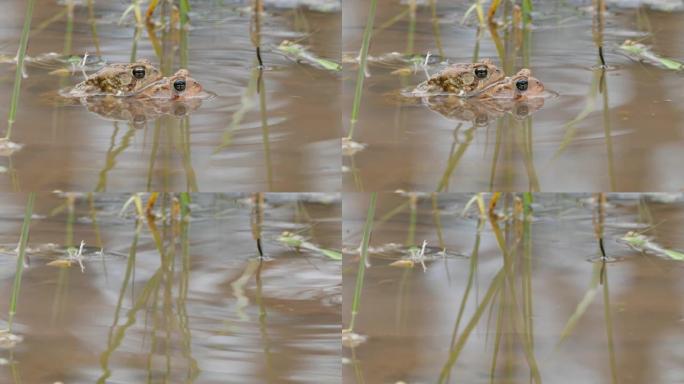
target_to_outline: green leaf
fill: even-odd
[[[669,250],[665,249],[664,251],[666,255],[675,260],[684,261],[684,253],[679,252],[677,251]]]
[[[287,40],[284,40],[277,48],[278,50],[294,59],[306,62],[326,70],[337,72],[342,70],[341,64],[335,62],[327,59],[321,58],[316,56],[301,45]]]
[[[663,57],[651,51],[650,48],[643,44],[634,42],[628,40],[618,47],[625,52],[639,59],[647,61],[655,64],[659,64],[666,69],[678,71],[684,70],[684,63],[669,58]]]
[[[321,252],[326,256],[334,260],[342,260],[342,256],[341,252],[336,251],[332,250],[324,249],[320,249]]]

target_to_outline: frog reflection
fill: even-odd
[[[96,114],[101,117],[109,120],[130,122],[137,127],[142,127],[149,122],[151,122],[163,116],[172,116],[177,118],[181,118],[189,115],[201,106],[202,100],[198,99],[171,100],[144,98],[125,98],[109,96],[103,96],[101,97],[91,97],[81,99],[81,103],[91,112]]]
[[[490,122],[508,114],[518,120],[522,120],[528,117],[543,107],[545,98],[532,98],[519,100],[507,98],[503,99],[493,98],[474,98],[466,99],[453,95],[437,95],[422,98],[422,103],[432,110],[449,119],[471,122],[476,126],[487,126]]]

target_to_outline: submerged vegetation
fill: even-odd
[[[339,15],[339,7],[310,7],[305,3],[270,3],[261,1],[193,3],[187,0],[133,0],[117,5],[95,0],[52,2],[46,5],[54,14],[44,20],[32,20],[35,0],[17,4],[27,6],[16,56],[0,53],[0,63],[16,70],[14,88],[8,99],[8,124],[0,145],[0,155],[8,162],[0,167],[14,190],[53,190],[65,187],[53,181],[47,185],[38,185],[43,178],[23,178],[25,162],[16,163],[13,153],[22,148],[31,156],[48,136],[47,157],[53,157],[66,146],[99,166],[75,177],[74,165],[57,164],[56,168],[64,168],[64,178],[75,180],[77,190],[105,191],[124,186],[123,190],[182,190],[193,192],[201,189],[224,190],[215,184],[236,182],[232,176],[217,179],[213,176],[231,167],[237,154],[249,161],[251,190],[292,190],[291,184],[300,183],[305,166],[283,168],[274,156],[289,156],[300,146],[321,142],[339,134],[339,124],[321,130],[314,121],[303,125],[298,119],[317,94],[327,94],[336,81],[334,74],[342,68],[329,53],[328,21]],[[280,89],[300,86],[303,77],[319,76],[320,91],[308,95],[281,94]],[[203,36],[207,29],[238,38],[234,44],[215,46]],[[150,67],[137,75],[120,71],[123,65],[148,60]],[[130,85],[150,74],[150,68],[159,68],[159,80],[138,88]],[[248,52],[243,43],[251,41],[256,54],[253,67],[241,58]],[[54,37],[63,40],[63,46],[55,52],[34,51],[53,44]],[[83,83],[97,86],[98,92],[70,92]],[[251,146],[253,132],[259,132],[260,147]],[[148,160],[132,169],[126,165],[142,157]],[[200,84],[203,97],[190,96]],[[70,136],[81,138],[74,143],[63,141]],[[99,143],[109,144],[104,157]],[[245,89],[243,98],[235,97],[239,88]],[[25,110],[41,109],[40,113],[21,113]],[[84,108],[78,112],[71,107],[80,103]],[[19,104],[20,98],[39,101]],[[318,156],[329,156],[325,147]],[[18,129],[21,143],[15,143]],[[47,106],[52,113],[42,113]],[[122,180],[111,175],[124,175]]]
[[[621,380],[619,354],[618,339],[629,338],[623,333],[616,335],[615,324],[626,320],[612,299],[609,288],[623,290],[625,282],[621,263],[644,266],[655,263],[678,263],[682,254],[659,245],[656,236],[647,237],[634,231],[622,236],[622,228],[642,228],[639,232],[656,232],[682,219],[682,196],[588,194],[574,195],[517,193],[462,194],[402,195],[379,194],[377,204],[374,194],[367,212],[354,212],[347,244],[361,238],[362,248],[350,248],[345,280],[354,281],[351,265],[358,263],[352,300],[351,285],[345,323],[348,374],[359,382],[377,382],[389,377],[441,382],[478,382],[486,370],[490,381],[507,380],[537,382],[560,380],[558,364],[575,364],[564,360],[578,342],[589,342],[591,349],[607,348],[607,371],[615,384]],[[557,283],[566,284],[585,273],[591,282],[588,291],[577,297],[576,308],[567,315],[564,326],[557,323],[558,308],[544,308],[551,299],[564,308],[575,304],[554,287],[549,278],[557,273],[572,274]],[[444,233],[452,234],[444,241],[443,255],[419,260],[426,268],[391,270],[399,261],[408,260],[396,243],[403,234],[412,245],[416,239],[424,239],[413,255],[425,255],[425,244],[442,238]],[[413,362],[408,371],[387,365],[388,371],[377,370],[384,359],[399,359],[397,367],[407,363],[410,350],[430,349],[432,358]],[[595,302],[602,292],[602,322],[593,325],[605,332],[603,340],[585,340],[587,318],[596,323]],[[383,206],[386,213],[360,227],[362,213],[368,218],[375,217],[375,204]],[[456,317],[450,339],[442,337],[446,327]],[[367,351],[387,350],[386,356],[378,359]],[[609,283],[608,274],[619,274],[621,283]],[[366,245],[371,224],[374,242]],[[594,256],[582,254],[593,248]],[[568,234],[557,230],[566,227]],[[466,252],[468,241],[473,248]],[[397,311],[384,312],[393,306]],[[645,255],[644,260],[634,250]],[[398,343],[390,349],[388,343]],[[485,348],[476,346],[484,342]]]
[[[658,98],[663,86],[674,95],[673,78],[661,78],[662,70],[681,71],[678,58],[655,53],[661,51],[676,52],[669,33],[651,28],[652,19],[676,20],[676,14],[666,15],[648,11],[659,1],[642,3],[594,1],[586,6],[573,2],[477,1],[456,4],[434,1],[379,4],[382,19],[374,20],[375,10],[372,2],[365,3],[356,23],[365,22],[364,35],[349,28],[350,44],[359,50],[343,55],[349,75],[355,72],[354,93],[349,95],[349,129],[343,143],[345,185],[357,191],[412,189],[442,192],[455,188],[459,190],[519,191],[564,190],[565,183],[572,184],[575,175],[589,173],[592,190],[671,190],[678,187],[657,188],[636,186],[652,169],[635,159],[627,166],[617,161],[620,153],[633,147],[643,133],[642,125],[625,116],[638,110],[637,106]],[[447,91],[433,98],[415,93],[439,74],[458,69],[489,58],[511,78],[522,68],[529,68],[543,80],[548,92],[545,102],[505,102],[500,98],[487,104],[479,100],[481,93]],[[675,105],[681,98],[668,96],[651,116],[657,119],[657,137],[677,135],[680,127],[666,123],[677,114]],[[659,86],[648,89],[649,98],[644,96],[644,70],[656,77]],[[584,164],[579,154],[590,150],[591,158],[601,158],[602,167]],[[567,47],[557,52],[553,39],[567,39]],[[577,172],[557,172],[572,166],[580,167]],[[388,165],[399,171],[391,173],[380,172]],[[635,65],[624,56],[653,66]],[[434,111],[441,116],[429,116],[424,110]],[[610,83],[618,75],[622,80]],[[624,136],[617,144],[615,136]],[[589,91],[581,91],[586,83]]]
[[[70,193],[61,195],[34,194],[26,195],[24,219],[17,244],[0,247],[0,273],[12,286],[3,297],[7,311],[0,318],[0,356],[11,369],[12,377],[0,372],[0,380],[14,383],[35,381],[31,360],[68,347],[81,362],[74,367],[89,369],[79,380],[102,383],[123,378],[134,370],[153,377],[184,377],[189,381],[218,379],[223,373],[213,365],[220,361],[226,368],[226,357],[216,357],[225,346],[244,345],[240,333],[255,330],[262,336],[253,342],[260,352],[245,352],[244,357],[250,360],[268,355],[263,363],[265,374],[274,381],[289,370],[276,371],[275,366],[282,359],[293,360],[279,352],[284,344],[300,342],[300,332],[328,325],[329,317],[335,318],[340,258],[336,238],[339,231],[338,202],[334,195],[139,193],[128,196],[121,194],[98,194],[82,195]],[[324,361],[336,358],[337,354],[325,355],[339,347],[331,330],[327,333],[330,341],[317,348],[318,357],[307,357]],[[262,373],[237,362],[233,365],[254,382],[262,381]],[[61,365],[70,366],[76,362],[66,359],[57,366],[45,365],[40,371],[60,376]],[[139,362],[128,362],[121,357],[130,353],[129,346],[136,344],[143,348],[137,354]],[[98,354],[82,353],[80,338],[93,341],[89,350],[99,350]],[[215,328],[222,340],[207,342],[207,327]],[[54,228],[65,242],[49,243]],[[318,315],[302,320],[300,311],[318,311]],[[321,377],[338,374],[322,367],[319,373]],[[13,277],[9,275],[9,260],[17,265]],[[45,321],[48,329],[36,330],[35,323]],[[15,209],[8,200],[0,208],[4,211]],[[71,332],[77,333],[79,341],[64,337]],[[279,232],[284,226],[295,231],[286,235]],[[220,284],[208,288],[204,282],[214,280]],[[300,274],[303,281],[291,280],[292,274]],[[276,326],[278,338],[269,336]],[[42,348],[32,347],[37,341]]]

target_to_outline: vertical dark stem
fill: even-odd
[[[252,219],[252,231],[260,258],[264,257],[261,240],[261,227],[263,220],[263,213],[264,197],[263,193],[255,193],[253,197],[254,201],[254,209]]]

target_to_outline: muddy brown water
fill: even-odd
[[[5,171],[0,176],[0,190],[9,191],[141,191],[338,191],[340,183],[340,135],[339,78],[336,74],[295,62],[273,51],[283,39],[296,40],[309,47],[315,55],[339,61],[340,43],[340,12],[317,12],[304,8],[279,8],[268,6],[261,25],[264,63],[267,67],[263,74],[264,109],[257,94],[246,97],[247,107],[241,98],[249,93],[249,84],[256,82],[255,51],[250,38],[250,13],[243,10],[250,2],[203,2],[194,3],[190,17],[192,26],[188,34],[187,66],[192,76],[218,97],[206,101],[186,119],[168,116],[137,125],[113,121],[90,112],[81,105],[59,106],[56,91],[83,80],[80,73],[64,79],[48,73],[53,69],[27,65],[28,78],[24,79],[12,140],[24,147],[11,156],[1,155],[0,164]],[[160,62],[147,31],[143,29],[133,56],[135,27],[131,13],[120,26],[119,19],[129,4],[117,1],[95,1],[96,28],[102,56],[109,62],[128,62],[132,57],[149,59],[159,67]],[[77,2],[70,38],[66,17],[62,16],[31,36],[27,55],[34,56],[50,52],[76,54],[96,54],[86,2]],[[25,0],[4,1],[4,11],[0,17],[0,53],[15,56],[23,24]],[[180,34],[158,32],[157,37],[164,52],[162,67],[167,75],[181,67]],[[38,1],[31,26],[34,31],[66,9],[61,1]],[[0,82],[4,91],[0,93],[0,115],[7,116],[15,68],[14,64],[0,64]],[[231,128],[231,120],[244,110],[244,115],[237,127]]]
[[[469,281],[471,286],[460,322],[457,341],[470,329],[459,356],[448,370],[451,383],[510,383],[533,382],[525,346],[530,346],[542,383],[676,383],[681,381],[682,335],[684,308],[680,299],[684,290],[684,270],[682,263],[636,252],[615,242],[615,237],[648,226],[648,221],[661,224],[649,232],[660,245],[675,249],[684,250],[680,229],[684,219],[684,204],[680,197],[674,202],[647,201],[640,206],[636,197],[609,195],[605,218],[605,248],[608,256],[619,260],[606,265],[605,285],[593,284],[601,264],[587,261],[599,255],[592,220],[595,208],[586,195],[537,195],[534,221],[527,232],[518,225],[500,223],[503,237],[510,255],[514,286],[495,282],[503,266],[503,257],[489,222],[481,232],[477,259],[471,264],[477,233],[477,217],[461,218],[460,213],[470,195],[440,195],[438,203],[445,248],[465,255],[427,262],[427,272],[418,265],[411,270],[389,266],[399,255],[395,253],[372,254],[365,278],[355,332],[369,338],[354,349],[345,348],[344,383],[436,383],[448,360],[452,335]],[[358,246],[368,203],[368,195],[350,194],[344,198],[344,245],[351,248]],[[378,247],[391,242],[402,244],[407,241],[410,224],[409,212],[405,210],[375,227],[370,247]],[[415,244],[427,240],[431,246],[440,246],[430,199],[421,199],[418,204]],[[356,255],[349,254],[343,267],[344,291],[343,323],[348,325],[358,263]],[[407,200],[393,195],[379,194],[377,220]],[[586,307],[562,342],[561,334],[586,294],[589,298]],[[499,344],[495,367],[492,369],[497,339]],[[495,289],[494,299],[486,297],[488,289]],[[529,234],[529,246],[525,245],[525,233]],[[475,316],[481,306],[481,316]]]
[[[528,66],[546,87],[561,94],[558,98],[547,100],[543,108],[523,122],[508,118],[492,119],[488,125],[472,129],[470,123],[449,120],[421,105],[407,105],[396,102],[396,91],[417,85],[426,78],[422,70],[402,76],[391,73],[399,67],[370,64],[354,139],[368,145],[366,149],[345,160],[344,190],[351,191],[436,190],[446,173],[451,191],[512,190],[535,190],[555,192],[618,191],[679,191],[684,183],[678,164],[683,160],[681,146],[684,129],[682,110],[684,99],[681,74],[631,60],[617,52],[617,46],[627,39],[637,40],[650,35],[644,42],[661,55],[681,60],[684,56],[684,50],[678,38],[682,33],[682,14],[630,8],[609,7],[604,35],[606,61],[615,68],[606,73],[605,93],[591,93],[593,82],[599,82],[600,71],[591,70],[599,61],[592,33],[592,14],[578,11],[577,4],[587,6],[592,2],[549,2],[535,2],[533,28],[523,46],[529,50]],[[502,66],[490,31],[483,30],[476,55],[477,28],[472,17],[469,26],[459,24],[471,2],[437,2],[436,12],[444,56],[452,62],[472,62],[474,58],[490,58]],[[413,37],[411,41],[411,22],[407,16],[372,36],[370,55],[378,56],[391,52],[411,52],[416,54],[439,53],[436,41],[429,2],[418,2]],[[352,0],[343,2],[343,52],[353,55],[359,50],[368,11],[367,1]],[[375,22],[376,30],[407,10],[409,2],[379,0]],[[357,65],[345,63],[343,95],[345,129],[349,124]],[[513,52],[513,34],[499,28],[501,42],[509,47],[505,57],[508,75],[523,67],[525,61],[523,51]],[[567,125],[582,113],[588,104],[592,111],[572,126]],[[453,170],[448,171],[451,159]]]
[[[73,242],[87,241],[83,274],[77,264],[65,270],[45,265],[60,255],[45,251],[29,252],[29,262],[24,271],[13,331],[24,339],[10,350],[0,348],[0,383],[190,382],[205,383],[305,383],[340,383],[340,335],[341,287],[340,263],[315,253],[294,251],[275,240],[282,231],[298,232],[320,247],[340,249],[340,209],[338,196],[267,196],[262,227],[263,247],[267,260],[260,265],[252,232],[253,209],[243,197],[207,194],[193,195],[191,219],[186,229],[173,224],[156,225],[164,253],[159,253],[150,227],[143,225],[135,245],[135,218],[117,216],[128,195],[95,195],[100,240],[105,258],[92,254],[100,248],[86,199],[77,198],[72,233]],[[5,194],[1,205],[0,238],[0,329],[6,329],[9,302],[17,257],[6,250],[15,247],[20,231],[26,194]],[[33,249],[51,242],[62,248],[67,242],[69,227],[66,212],[48,215],[65,200],[54,196],[38,195],[29,244]]]

